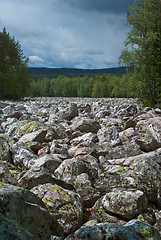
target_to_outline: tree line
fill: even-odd
[[[121,97],[125,98],[132,97],[137,97],[138,91],[139,90],[133,82],[133,76],[130,72],[126,74],[120,74],[116,75],[116,74],[103,75],[101,74],[93,76],[73,77],[65,76],[61,75],[52,79],[45,77],[42,78],[37,81],[33,81],[31,90],[30,91],[30,95],[33,96],[59,97],[94,97],[99,98],[99,97],[103,98],[110,97]]]

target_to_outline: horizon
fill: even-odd
[[[111,69],[115,68],[113,69],[118,68],[127,68],[124,66],[112,67],[98,68],[78,68],[72,67],[74,68],[68,67],[42,67],[44,66],[40,67],[35,67],[37,66],[33,67],[28,67],[30,68],[34,68],[49,69],[71,69],[86,70],[100,70],[107,69]]]

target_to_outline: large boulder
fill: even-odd
[[[54,154],[44,154],[46,155],[40,156],[41,157],[35,159],[31,161],[31,165],[28,165],[32,168],[35,168],[36,167],[48,169],[51,172],[49,173],[53,173],[58,167],[62,162],[62,159],[58,156],[60,155]]]
[[[159,240],[161,239],[159,233],[155,228],[148,224],[144,222],[133,219],[135,220],[132,220],[126,224],[117,231],[116,232],[114,236],[115,238],[113,239],[122,240],[150,240],[148,239],[155,240]]]
[[[117,215],[125,219],[131,219],[142,212],[143,212],[147,209],[148,205],[148,201],[145,195],[142,191],[138,190],[131,190],[123,191],[115,190],[112,192],[110,192],[105,195],[102,199],[102,204],[104,208],[108,212],[114,214],[116,217]]]
[[[95,192],[95,190],[92,186],[92,184],[87,173],[83,173],[79,175],[78,175],[74,183],[74,187],[75,187],[77,193],[79,193],[83,200],[84,206],[85,207],[89,208],[93,206],[96,201],[100,196],[101,195],[97,192]]]
[[[66,109],[59,112],[58,113],[58,114],[62,119],[71,120],[75,117],[78,116],[78,108],[76,103],[71,103],[69,107]]]
[[[85,167],[82,161],[78,159],[74,158],[70,158],[72,159],[68,159],[64,160],[54,172],[54,174],[57,178],[65,181],[69,183],[73,184],[77,177],[77,175],[78,175],[85,172]]]
[[[83,142],[89,141],[90,142],[94,142],[94,143],[98,142],[98,139],[96,134],[92,133],[89,132],[89,133],[84,134],[81,136],[75,138],[70,141],[71,144],[74,145],[74,146],[79,144]]]
[[[114,238],[113,237],[116,231],[119,230],[120,226],[118,224],[114,223],[100,223],[91,225],[84,226],[82,227],[72,234],[65,239],[68,240],[101,240],[105,239],[106,240],[114,240]]]
[[[45,130],[50,129],[42,123],[35,121],[25,120],[23,121],[18,121],[8,125],[6,129],[6,134],[7,134],[15,140],[19,140],[23,135],[27,134],[40,130]]]
[[[12,140],[5,134],[0,134],[0,160],[10,162],[12,163],[12,158],[10,149],[9,142]]]
[[[20,167],[20,168],[24,168],[28,169],[32,164],[31,161],[37,158],[37,155],[32,152],[25,143],[21,142],[17,142],[11,146],[12,157],[14,165]]]
[[[80,130],[78,131],[89,133],[87,132],[97,133],[100,128],[101,128],[98,122],[92,119],[90,119],[86,118],[88,119],[83,119],[72,125],[74,126],[72,128],[74,132],[75,131]]]
[[[17,170],[13,165],[9,163],[4,161],[0,161],[0,182],[12,184],[12,185],[16,185],[18,184],[17,182],[17,178],[16,178],[19,173],[19,171],[17,171]]]
[[[83,207],[82,200],[79,194],[75,193],[72,191],[67,190],[57,185],[53,185],[49,183],[45,184],[34,187],[31,191],[42,199],[43,202],[45,203],[51,214],[55,216],[60,224],[63,228],[65,233],[68,234],[75,230],[82,225],[83,217]]]
[[[59,179],[58,179],[51,174],[48,169],[46,169],[39,167],[35,167],[30,169],[23,174],[22,173],[18,179],[18,185],[25,188],[30,189],[41,184],[41,185],[47,183],[56,184],[62,187],[70,190],[74,190],[74,187],[70,184],[63,181]]]
[[[100,165],[101,169],[99,173],[99,177],[95,184],[95,187],[104,194],[109,192],[113,189],[135,189],[140,190],[145,193],[149,201],[154,202],[156,201],[159,191],[161,183],[160,170],[161,172],[161,161],[160,157],[161,149],[158,149],[155,151],[127,158],[108,160]]]
[[[45,240],[50,239],[50,236],[54,234],[58,236],[63,236],[63,231],[62,229],[56,220],[55,217],[50,214],[47,210],[44,203],[36,196],[28,190],[8,184],[0,183],[0,207],[1,205],[0,214],[1,221],[0,228],[0,235],[2,239],[8,239],[12,240],[17,239],[40,239]]]

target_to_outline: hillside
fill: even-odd
[[[67,68],[29,68],[29,72],[31,77],[36,78],[38,78],[46,76],[50,78],[55,77],[59,75],[76,76],[92,75],[99,74],[121,74],[125,73],[125,67],[120,67],[116,68],[112,68],[96,69],[85,69]]]

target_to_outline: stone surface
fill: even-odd
[[[146,223],[140,221],[134,220],[132,220],[126,224],[115,233],[115,239],[122,240],[150,240],[148,239],[156,240],[160,240],[159,232],[154,228],[150,225]]]
[[[159,199],[161,195],[161,144],[161,110],[149,108],[137,103],[137,99],[103,98],[105,99],[87,98],[42,98],[26,98],[19,101],[0,101],[0,180],[4,183],[9,183],[23,187],[24,200],[27,189],[37,189],[41,186],[42,194],[50,196],[50,200],[40,204],[40,208],[45,209],[45,214],[56,215],[68,235],[84,224],[95,226],[86,231],[90,234],[77,235],[86,239],[90,236],[94,239],[93,228],[101,239],[110,239],[104,228],[106,223],[120,224],[120,228],[130,220],[135,218],[151,224],[152,234],[148,237],[155,240],[155,231],[152,226],[155,226],[160,232],[161,220]],[[17,221],[14,216],[4,216],[0,216],[4,225],[3,229],[8,235],[1,236],[17,239],[38,239],[35,234],[31,233],[26,225],[18,224],[21,234],[16,231]],[[53,231],[49,238],[61,240],[59,234]],[[81,204],[81,212],[73,203]],[[15,216],[19,215],[19,209],[15,207]],[[59,208],[54,208],[53,198]],[[53,185],[58,187],[53,193]],[[10,221],[7,232],[7,221]],[[45,232],[43,238],[48,239]],[[102,223],[101,228],[96,225]],[[142,240],[142,233],[138,233]],[[9,233],[13,230],[13,236]],[[66,197],[62,196],[64,191]],[[58,210],[62,211],[60,216]],[[38,219],[42,214],[38,214]],[[77,195],[78,199],[74,200]]]
[[[78,130],[82,132],[86,132],[89,133],[87,132],[97,133],[97,132],[100,128],[100,126],[98,122],[92,119],[83,119],[78,122],[79,123],[74,124],[72,128],[74,132],[75,131]]]
[[[71,191],[64,189],[57,185],[53,185],[48,183],[47,184],[41,185],[34,187],[31,191],[39,197],[45,203],[51,214],[55,216],[60,224],[63,228],[65,233],[68,234],[75,230],[79,227],[81,226],[83,219],[83,208],[82,201],[81,197],[77,194]]]
[[[9,141],[11,141],[8,136],[4,134],[0,134],[0,159],[4,161],[7,161],[12,163],[12,159],[9,143]]]
[[[104,239],[109,240],[113,239],[115,233],[119,228],[120,226],[118,224],[110,223],[98,223],[100,224],[89,225],[82,227],[75,232],[74,234],[67,237],[66,240],[78,240],[76,239],[83,240],[102,240]]]
[[[147,209],[148,205],[148,201],[145,195],[142,191],[139,190],[135,191],[136,190],[121,191],[115,190],[117,191],[106,193],[106,194],[102,199],[102,203],[103,207],[107,210],[107,212],[115,214],[115,216],[118,215],[124,218],[125,219],[131,219],[142,212],[143,212]]]
[[[63,236],[63,232],[60,226],[54,217],[48,212],[43,203],[39,198],[29,191],[9,184],[0,183],[0,203],[1,207],[0,212],[1,223],[0,228],[0,236],[4,239],[16,239],[17,236],[19,240],[20,239],[40,239],[44,240],[46,239],[50,239],[50,236],[54,233],[59,236]]]

